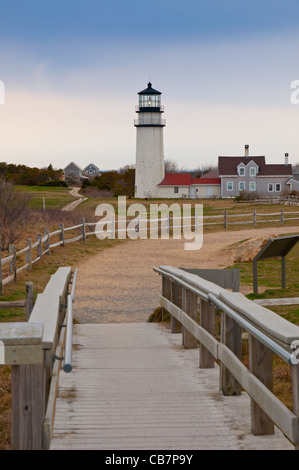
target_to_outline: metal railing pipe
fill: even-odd
[[[233,310],[220,300],[212,294],[208,294],[209,302],[222,310],[234,320],[242,327],[253,336],[257,339],[274,353],[283,359],[291,365],[294,365],[293,355],[284,349],[274,341],[259,330]]]
[[[67,298],[67,313],[66,336],[65,351],[64,360],[64,364],[63,368],[65,372],[69,373],[72,369],[72,349],[73,343],[72,339],[73,335],[73,314],[72,307],[73,301],[72,296],[70,293]]]

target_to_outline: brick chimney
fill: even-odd
[[[245,145],[245,157],[249,157],[249,145]]]
[[[288,165],[289,164],[288,160],[289,154],[287,153],[285,153],[285,165]]]

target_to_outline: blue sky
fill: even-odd
[[[133,124],[139,91],[145,88],[150,77],[154,87],[162,92],[166,123],[164,142],[165,158],[172,159],[187,170],[211,163],[216,165],[218,155],[242,155],[245,143],[250,145],[252,155],[265,155],[269,163],[283,163],[284,152],[289,152],[291,164],[299,161],[298,107],[290,102],[290,83],[299,78],[299,2],[295,0],[196,0],[154,0],[150,1],[122,0],[49,1],[25,0],[0,0],[0,79],[5,84],[5,104],[0,106],[0,160],[42,167],[51,163],[56,167],[64,167],[72,160],[83,166],[94,161],[103,170],[135,163],[136,130]]]

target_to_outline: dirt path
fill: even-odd
[[[69,203],[62,208],[63,211],[70,211],[74,210],[77,206],[87,199],[87,198],[83,196],[79,193],[80,189],[81,188],[75,187],[73,189],[72,187],[70,193],[74,198],[75,196],[76,200],[70,203]]]
[[[82,323],[113,323],[139,321],[144,322],[158,305],[158,300],[161,289],[161,277],[153,271],[153,266],[170,265],[177,267],[200,268],[224,268],[233,264],[236,249],[230,246],[245,239],[251,238],[299,232],[298,227],[283,227],[281,228],[253,229],[238,231],[228,231],[204,235],[203,247],[197,251],[184,251],[184,240],[144,240],[130,241],[105,250],[94,257],[85,261],[78,265],[78,275],[74,313],[75,319]]]

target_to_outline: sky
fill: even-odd
[[[72,160],[82,167],[92,162],[102,170],[116,169],[135,163],[136,142],[135,107],[138,103],[138,92],[146,88],[149,81],[161,92],[165,112],[164,149],[165,158],[176,162],[181,169],[190,170],[217,164],[219,155],[244,155],[244,144],[250,145],[250,155],[265,155],[267,163],[283,163],[285,152],[289,153],[289,163],[299,163],[299,104],[291,100],[291,83],[299,78],[299,0],[109,0],[43,0],[0,0],[0,161],[43,168],[51,163],[55,168],[63,168]]]

